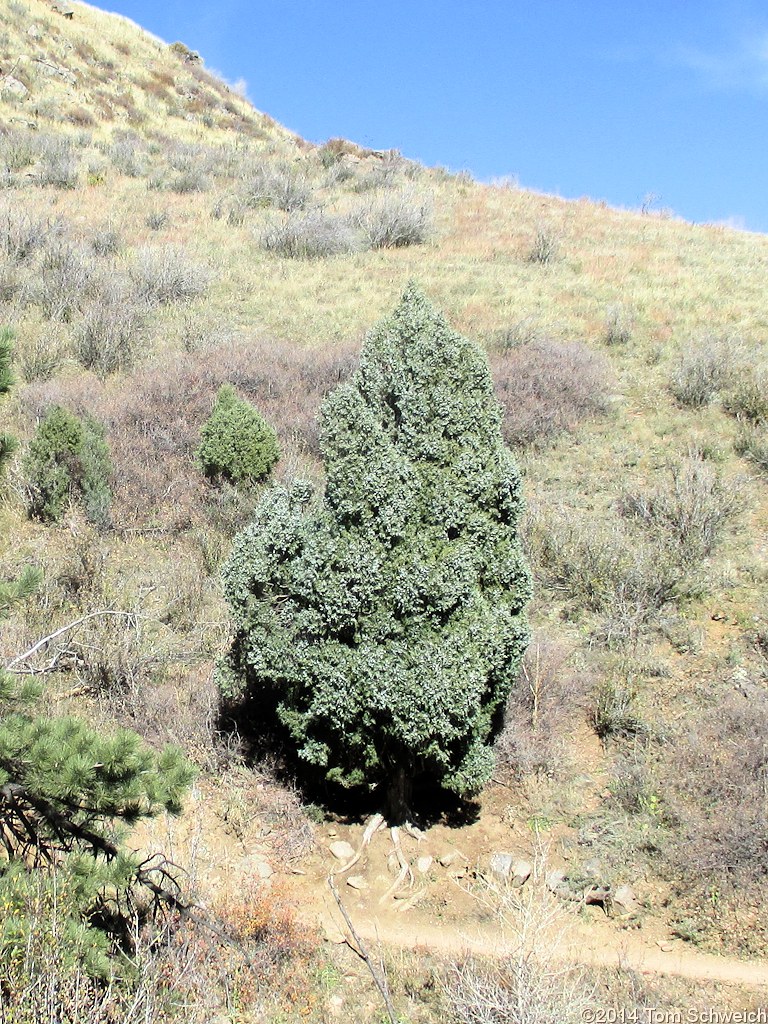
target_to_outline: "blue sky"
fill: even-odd
[[[243,82],[253,104],[312,142],[339,135],[374,148],[394,148],[427,164],[467,170],[482,180],[510,176],[524,186],[572,198],[587,196],[619,206],[638,208],[646,198],[694,222],[721,222],[768,233],[768,5],[750,0],[412,0],[312,0],[105,0],[105,7],[129,17],[168,42],[181,39],[230,82]]]

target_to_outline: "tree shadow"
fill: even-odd
[[[297,756],[295,745],[287,731],[277,717],[276,709],[261,697],[260,701],[249,697],[220,703],[216,725],[217,731],[225,738],[235,738],[245,761],[250,766],[267,765],[277,782],[297,791],[303,805],[316,808],[326,820],[346,824],[360,824],[374,814],[383,811],[385,794],[382,786],[346,787],[329,781],[317,766],[308,764]],[[480,813],[480,801],[461,797],[446,790],[429,778],[415,778],[413,788],[411,823],[425,829],[439,824],[451,828],[462,828],[477,821]]]

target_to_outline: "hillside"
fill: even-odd
[[[50,715],[74,710],[100,725],[127,724],[153,743],[180,742],[200,768],[195,794],[185,817],[139,837],[186,859],[199,893],[257,945],[259,969],[286,1002],[273,1005],[256,983],[242,983],[242,1008],[221,1020],[378,1019],[378,994],[350,995],[344,953],[294,923],[296,904],[314,926],[322,914],[333,839],[360,840],[366,808],[317,807],[323,793],[299,793],[275,761],[252,759],[218,719],[212,666],[226,647],[230,622],[218,573],[234,536],[248,520],[259,495],[205,482],[194,456],[220,384],[231,382],[276,428],[282,451],[275,477],[322,479],[315,417],[322,398],[353,368],[363,335],[415,280],[454,327],[486,348],[505,416],[505,435],[522,468],[527,505],[524,536],[535,579],[534,638],[498,744],[494,783],[459,827],[449,807],[407,851],[414,864],[426,849],[435,865],[422,899],[396,918],[403,943],[443,922],[457,936],[510,906],[472,873],[499,849],[535,860],[545,901],[543,851],[577,894],[590,885],[632,884],[638,903],[628,922],[580,905],[577,925],[619,951],[625,938],[710,954],[761,959],[768,953],[768,753],[768,237],[647,213],[483,183],[338,139],[315,145],[295,137],[220,81],[182,44],[166,45],[124,19],[81,3],[0,0],[0,324],[13,330],[15,386],[0,406],[1,428],[21,439],[0,496],[0,556],[6,580],[33,563],[44,572],[41,587],[0,625],[0,655],[5,665],[68,622],[86,621],[18,665],[43,675]],[[34,490],[25,453],[42,417],[56,404],[101,423],[112,456],[110,507],[74,503],[56,523],[29,516]],[[439,1019],[449,1011],[439,962],[402,953],[389,961],[397,997],[413,1021]],[[746,1005],[743,991],[693,991],[661,985],[653,994],[614,987],[616,1005]],[[362,934],[369,936],[388,857],[378,836],[358,868],[370,892],[357,902]],[[447,846],[467,856],[463,875],[436,868]],[[219,951],[216,986],[240,968]]]

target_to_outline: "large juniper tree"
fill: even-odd
[[[271,701],[305,761],[344,785],[382,785],[391,821],[405,818],[413,779],[424,775],[461,795],[475,794],[490,777],[493,761],[490,740],[516,676],[528,636],[525,611],[531,585],[517,535],[522,496],[518,471],[501,437],[499,412],[485,355],[475,344],[456,333],[413,285],[393,313],[366,336],[357,372],[326,399],[322,410],[321,445],[328,480],[321,498],[305,482],[271,490],[260,503],[251,525],[237,538],[224,572],[226,594],[234,614],[236,634],[219,676],[226,696],[246,695],[254,708]]]

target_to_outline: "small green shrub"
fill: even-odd
[[[683,353],[679,363],[672,375],[669,387],[674,397],[681,405],[696,408],[708,405],[730,380],[733,372],[731,346],[726,339],[705,339]]]
[[[107,525],[111,493],[109,484],[112,468],[109,451],[101,424],[89,417],[79,418],[60,406],[55,406],[43,418],[31,443],[25,460],[29,515],[45,522],[59,521],[71,500],[77,500],[81,503],[89,520],[98,525]]]
[[[595,695],[595,702],[589,713],[590,723],[598,736],[603,739],[618,736],[643,735],[647,730],[637,710],[637,690],[632,684],[626,681],[605,680],[598,689]]]
[[[726,411],[738,419],[756,426],[768,424],[768,373],[763,372],[745,374],[739,384],[725,399],[724,404]]]
[[[532,245],[526,256],[527,262],[542,265],[547,265],[557,260],[560,255],[560,238],[557,232],[550,226],[543,224],[537,228]]]
[[[736,453],[749,460],[762,470],[768,472],[768,429],[765,425],[759,426],[752,426],[744,425],[733,445]]]
[[[223,385],[219,390],[213,412],[201,430],[202,442],[197,453],[204,473],[210,480],[223,479],[236,484],[249,484],[265,478],[278,460],[280,454],[276,434],[253,406],[237,397],[235,389],[230,385]]]

